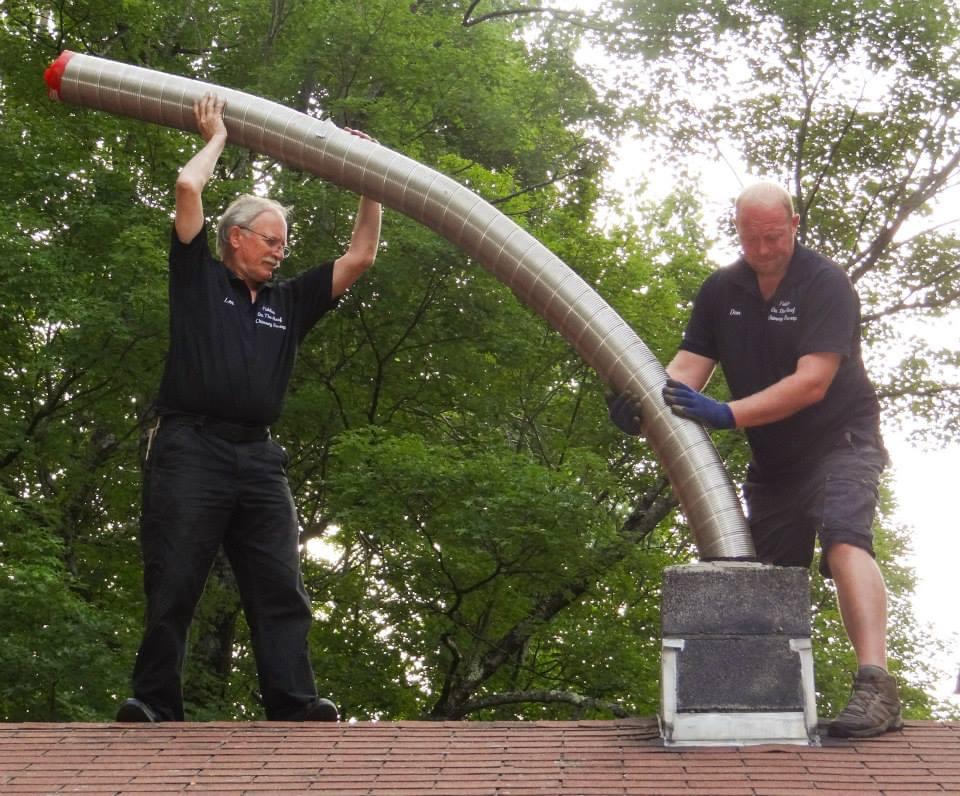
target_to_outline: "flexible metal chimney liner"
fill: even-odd
[[[673,416],[660,397],[667,374],[647,346],[587,283],[542,244],[483,199],[455,181],[384,146],[351,135],[328,120],[320,120],[255,96],[207,83],[67,51],[46,70],[51,98],[196,133],[191,103],[210,91],[226,101],[224,116],[230,142],[274,158],[291,167],[309,172],[344,188],[368,196],[434,230],[474,258],[556,329],[614,392],[632,391],[642,406],[645,436],[665,469],[693,532],[701,558],[753,558],[754,548],[739,501],[712,441],[700,424]]]

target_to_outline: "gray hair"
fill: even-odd
[[[765,181],[750,185],[740,193],[735,202],[735,213],[739,217],[742,204],[756,204],[768,207],[779,205],[783,207],[787,213],[789,218],[793,218],[795,211],[792,198],[788,191],[776,183]]]
[[[248,227],[260,214],[269,211],[277,213],[286,222],[291,208],[283,205],[269,198],[255,196],[250,194],[243,194],[233,201],[224,212],[217,227],[217,239],[216,243],[218,256],[223,257],[224,252],[228,251],[229,229],[234,226]]]

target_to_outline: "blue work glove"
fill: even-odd
[[[686,418],[698,421],[709,427],[719,429],[727,429],[734,428],[736,424],[733,413],[728,404],[716,401],[678,381],[669,378],[662,392],[663,398],[674,414]]]
[[[636,436],[642,434],[642,423],[640,407],[630,392],[627,391],[618,395],[608,392],[605,397],[608,405],[609,416],[611,420],[620,430],[629,435]]]

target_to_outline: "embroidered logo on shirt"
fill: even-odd
[[[729,312],[730,317],[731,316],[738,316],[743,315],[741,311],[735,308],[731,308]]]
[[[234,300],[229,297],[225,297],[223,303],[233,306],[235,306],[235,304]]]
[[[285,331],[287,327],[282,316],[277,315],[271,306],[263,306],[257,312],[255,324]]]
[[[795,322],[798,320],[796,307],[791,300],[787,299],[779,301],[771,307],[767,320],[778,322]]]

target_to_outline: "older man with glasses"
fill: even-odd
[[[216,554],[222,545],[234,572],[250,632],[265,713],[269,720],[339,720],[335,702],[318,696],[306,641],[313,614],[300,571],[297,515],[286,477],[287,454],[270,436],[269,426],[278,419],[298,348],[308,332],[375,259],[379,242],[381,205],[366,197],[361,198],[350,244],[340,258],[275,283],[271,277],[288,254],[287,208],[270,199],[243,195],[227,208],[217,228],[218,261],[210,251],[201,196],[227,141],[223,101],[209,94],[193,106],[196,122],[205,144],[185,165],[176,181],[176,208],[169,259],[170,343],[153,417],[144,436],[144,474],[140,534],[147,608],[145,629],[132,676],[133,696],[120,706],[116,719],[127,722],[183,721],[181,675],[188,629]]]

